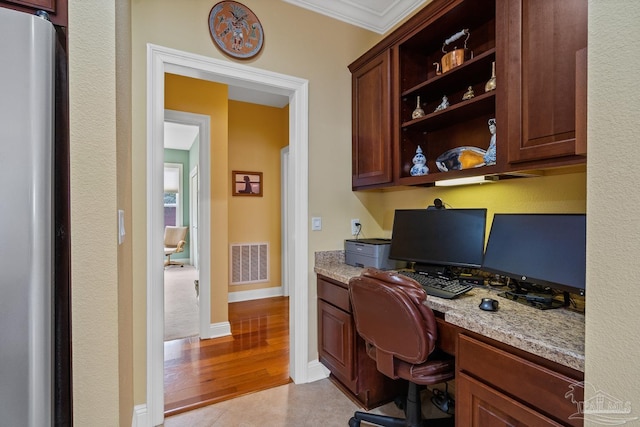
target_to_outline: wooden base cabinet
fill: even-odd
[[[340,309],[320,299],[318,301],[318,328],[320,361],[328,368],[336,378],[348,388],[352,390],[356,390],[356,373],[354,368],[355,356],[354,358],[355,344],[355,330],[351,314]]]
[[[367,410],[388,402],[398,396],[406,394],[406,382],[399,380],[395,381],[381,374],[377,369],[375,363],[366,353],[366,344],[357,333],[352,315],[347,285],[319,275],[317,279],[318,295],[318,345],[319,359],[331,372],[331,378],[341,390]]]
[[[583,426],[582,419],[571,417],[579,411],[575,403],[584,400],[583,390],[578,384],[583,378],[582,374],[549,361],[535,360],[535,356],[528,357],[525,352],[512,350],[503,344],[499,348],[490,343],[460,333],[458,340],[456,366],[456,425],[460,427],[476,426],[480,427],[507,426]]]

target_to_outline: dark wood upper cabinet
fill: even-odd
[[[52,23],[59,26],[66,27],[68,26],[68,0],[0,0],[0,7],[8,8],[21,11],[27,13],[34,13],[39,10],[42,10],[47,12]]]
[[[587,6],[586,0],[546,1],[522,0],[434,0],[349,66],[352,76],[352,117],[353,129],[352,150],[353,190],[369,189],[399,185],[429,185],[438,180],[478,175],[508,175],[525,171],[584,163],[586,152],[586,78]],[[496,141],[497,151],[496,163],[489,165],[468,164],[441,172],[436,163],[438,157],[460,147],[487,149],[491,138],[487,122],[494,117],[497,125]],[[444,41],[464,29],[469,31],[464,63],[440,74],[433,64],[440,62],[445,53],[464,46],[464,37],[444,46]],[[412,176],[410,172],[418,145],[427,159],[428,175]],[[497,89],[485,93],[485,83],[491,78],[494,61],[497,75]],[[416,118],[411,117],[419,98],[425,116]],[[442,111],[437,109],[445,95],[450,105]],[[476,95],[470,99],[463,97],[470,87]]]
[[[390,50],[383,52],[362,66],[352,70],[352,128],[352,184],[353,188],[391,183],[393,179],[392,170],[392,120]]]
[[[586,98],[580,98],[582,87],[576,87],[577,77],[585,74],[586,61],[577,60],[577,54],[587,47],[587,2],[583,0],[546,1],[524,0],[508,0],[499,2],[497,14],[505,17],[497,31],[498,37],[498,49],[505,53],[498,55],[502,81],[506,88],[507,122],[499,124],[507,127],[504,136],[508,142],[508,162],[515,163],[555,159],[578,154],[576,147],[576,102],[586,103]]]

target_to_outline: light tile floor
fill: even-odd
[[[294,426],[317,427],[348,426],[348,421],[356,410],[361,410],[326,378],[312,383],[297,385],[293,383],[244,396],[173,416],[165,419],[164,427],[279,427]],[[427,395],[423,399],[423,412],[427,417],[441,418],[447,416],[433,406]],[[395,416],[403,416],[401,412],[392,402],[370,412]]]

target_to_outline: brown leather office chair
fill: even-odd
[[[424,304],[426,293],[418,283],[411,279],[389,272],[368,268],[363,271],[361,276],[351,279],[349,283],[349,290],[353,314],[357,331],[367,343],[367,353],[376,361],[377,369],[386,376],[395,379],[401,378],[409,381],[409,389],[405,409],[405,419],[357,411],[349,421],[349,427],[357,427],[363,421],[383,426],[420,426],[425,425],[429,426],[454,425],[452,417],[441,419],[423,420],[420,395],[420,386],[431,385],[445,382],[454,378],[454,358],[436,350],[437,324],[432,310]]]

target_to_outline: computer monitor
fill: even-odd
[[[486,215],[487,209],[439,209],[435,210],[419,209],[395,210],[389,258],[416,263],[413,268],[417,271],[431,271],[430,267],[459,267],[478,268],[482,265],[485,235]]]
[[[493,220],[485,252],[482,268],[485,271],[498,274],[526,283],[583,295],[585,288],[586,244],[586,215],[582,214],[495,214]]]

